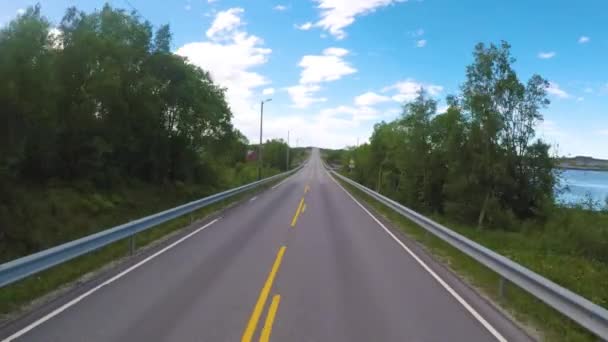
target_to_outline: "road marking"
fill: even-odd
[[[307,184],[305,187],[304,192],[305,194],[309,192],[310,188],[311,187]]]
[[[242,337],[241,342],[250,342],[253,337],[256,328],[261,314],[264,307],[275,278],[281,263],[286,247],[282,246],[279,250],[272,267],[269,275],[261,291],[252,313]]]
[[[293,176],[296,174],[293,174],[289,176],[277,184],[270,188],[273,189],[274,189],[278,187],[282,184],[288,180]]]
[[[304,203],[302,209],[301,213],[303,214],[305,211],[307,206],[306,203]]]
[[[280,303],[280,295],[276,294],[278,295],[274,295],[271,303],[269,309],[261,335],[259,342],[269,342],[275,317]]]
[[[8,337],[2,340],[2,342],[9,342],[20,337],[69,308],[89,296],[103,287],[112,283],[151,260],[160,255],[201,231],[217,222],[217,218],[212,221],[190,233],[153,254],[109,279],[91,289],[70,301],[41,318],[32,323]]]
[[[479,322],[500,342],[507,342],[507,340],[468,303],[451,287],[441,278],[423,261],[415,254],[400,240],[383,224],[372,214],[340,184],[328,173],[329,177],[360,207],[380,226],[384,229],[387,234],[388,234],[409,254],[449,293]]]
[[[255,196],[248,201],[252,202],[257,199],[257,196]]]
[[[291,227],[295,227],[298,218],[301,212],[303,204],[304,204],[304,197],[302,197],[300,201],[297,209],[295,213],[291,222]]]

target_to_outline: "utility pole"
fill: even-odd
[[[262,145],[263,123],[263,112],[264,104],[265,102],[269,102],[273,99],[269,99],[261,101],[260,106],[260,137],[259,143],[258,158],[258,180],[261,180],[262,174],[261,176],[263,163],[262,160]]]
[[[290,152],[289,139],[290,133],[288,129],[287,142],[287,150],[286,155],[287,153],[286,162],[286,170],[289,170],[290,166],[289,157]]]

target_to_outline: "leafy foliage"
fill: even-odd
[[[61,204],[50,198],[48,189],[66,189],[64,193],[77,194],[107,193],[135,187],[141,188],[166,186],[180,194],[171,204],[193,198],[187,191],[181,191],[179,184],[189,184],[200,195],[255,179],[255,166],[243,164],[248,146],[247,139],[231,125],[232,113],[225,99],[225,90],[213,82],[209,73],[189,63],[183,58],[170,52],[171,34],[169,26],[164,25],[154,32],[153,27],[135,14],[106,5],[102,9],[88,14],[70,7],[56,28],[42,15],[40,6],[31,7],[0,30],[0,159],[0,250],[7,255],[28,253],[87,232],[81,222],[72,222],[56,229],[37,221],[35,217],[61,217]],[[82,204],[91,203],[89,207],[106,212],[116,210],[109,201],[82,195]],[[115,216],[123,220],[137,210]],[[38,200],[24,200],[24,193],[29,193]],[[85,216],[93,218],[97,212],[84,210]],[[67,230],[68,226],[81,226],[80,232]],[[76,196],[65,203],[79,203]]]
[[[535,126],[543,118],[539,111],[549,104],[546,94],[547,81],[535,74],[526,84],[521,83],[511,65],[515,61],[510,54],[510,46],[504,42],[499,46],[478,44],[474,51],[474,62],[466,70],[466,78],[459,97],[447,97],[448,108],[445,113],[437,113],[437,103],[421,89],[415,101],[404,104],[402,116],[391,122],[377,124],[369,143],[350,150],[348,158],[354,158],[356,166],[351,175],[356,179],[410,206],[423,211],[443,213],[467,222],[476,222],[479,227],[488,226],[509,228],[516,219],[544,217],[548,205],[553,204],[553,190],[556,180],[553,172],[554,164],[549,154],[549,145],[535,138]]]

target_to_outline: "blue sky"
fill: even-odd
[[[253,141],[257,141],[260,99],[272,97],[273,101],[265,106],[264,138],[285,137],[290,129],[292,146],[298,137],[300,144],[328,147],[341,147],[367,141],[375,122],[397,118],[403,101],[411,100],[419,86],[423,86],[442,103],[446,95],[456,93],[464,80],[465,68],[472,60],[472,51],[475,43],[508,41],[517,60],[515,67],[521,79],[526,80],[535,72],[551,81],[550,93],[551,105],[544,112],[545,122],[539,126],[539,135],[555,145],[559,155],[587,155],[608,158],[608,27],[606,20],[608,4],[605,0],[585,1],[500,1],[464,0],[458,1],[418,0],[275,0],[271,1],[187,0],[156,2],[141,0],[109,0],[113,6],[128,9],[132,6],[156,26],[169,22],[174,35],[173,50],[210,72],[216,81],[227,88],[228,99],[235,115],[235,125]],[[101,7],[105,1],[82,0],[41,0],[43,13],[57,23],[69,5],[88,11]],[[0,2],[0,25],[4,25],[22,9],[37,1],[14,0]]]

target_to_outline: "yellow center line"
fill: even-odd
[[[291,227],[295,227],[296,223],[302,209],[302,207],[304,203],[304,197],[302,197],[301,201],[300,201],[297,209],[294,215],[291,223]]]
[[[241,342],[250,342],[255,332],[259,319],[264,307],[275,278],[281,263],[283,256],[287,247],[281,246],[274,262],[270,273],[261,291],[252,313],[242,337]]]
[[[304,203],[302,209],[301,213],[303,214],[305,211],[307,206],[306,203]]]
[[[269,342],[275,317],[277,312],[281,297],[277,294],[278,295],[274,295],[271,303],[269,309],[261,335],[259,341],[262,342]]]

